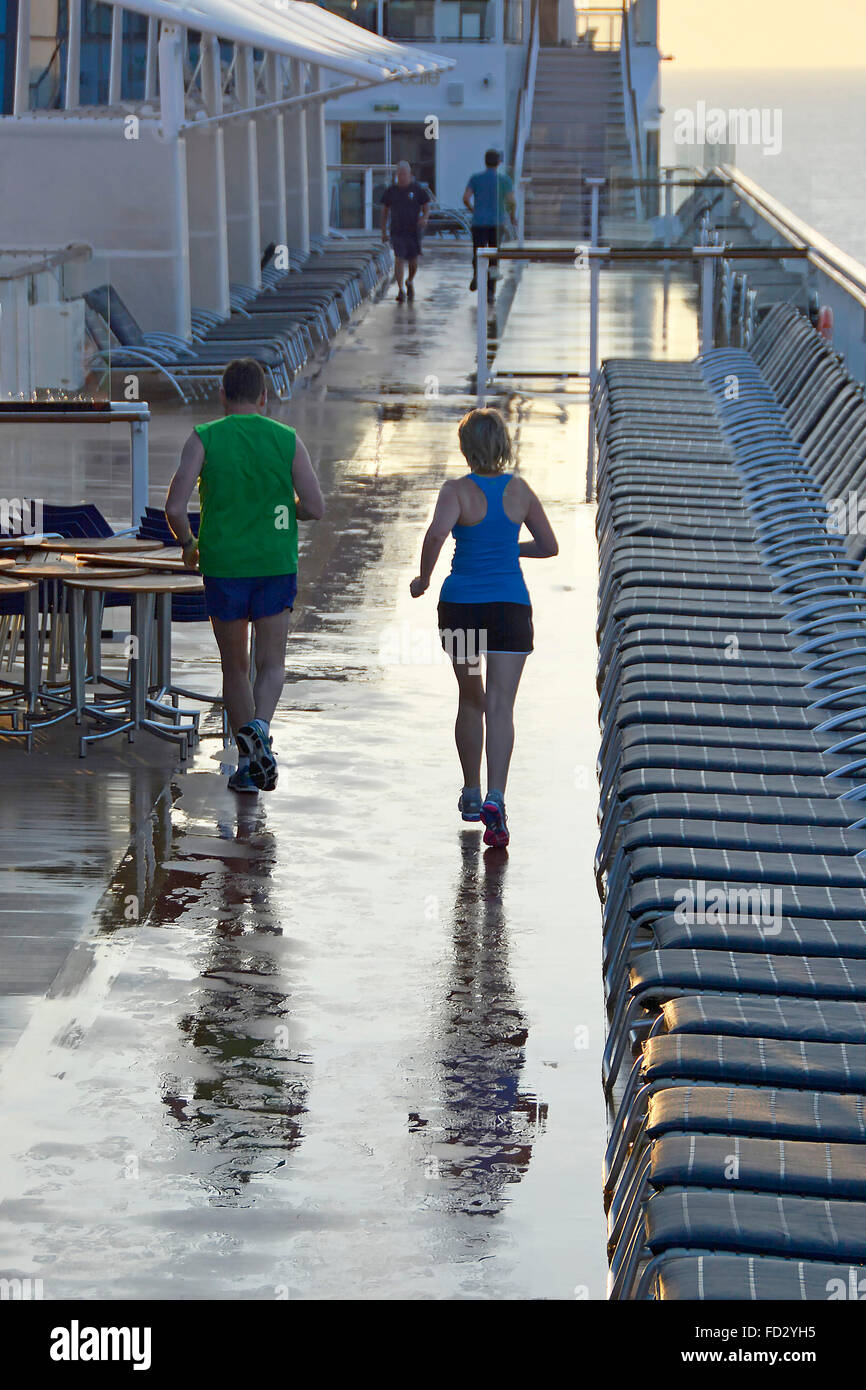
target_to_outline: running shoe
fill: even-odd
[[[497,848],[504,848],[509,844],[510,836],[507,826],[504,803],[498,796],[492,796],[488,795],[480,808],[480,817],[486,827],[483,838],[484,843],[489,846]]]
[[[257,795],[259,789],[252,780],[248,768],[238,768],[228,779],[228,789],[236,793],[252,794]]]
[[[254,785],[261,790],[270,791],[275,788],[277,780],[277,764],[272,749],[273,739],[264,740],[262,728],[256,719],[238,729],[236,740],[240,753],[249,758],[249,774]]]
[[[468,792],[462,791],[458,800],[458,809],[461,813],[464,821],[477,822],[481,821],[481,792]]]
[[[414,286],[412,281],[408,281],[406,287],[406,297],[409,302],[414,301]]]

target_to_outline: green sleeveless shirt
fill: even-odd
[[[262,415],[239,413],[194,428],[206,452],[198,484],[201,510],[199,541],[199,568],[208,577],[241,578],[290,574],[297,571],[298,539],[295,497],[292,475],[296,438],[294,429]]]

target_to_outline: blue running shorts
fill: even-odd
[[[222,621],[255,620],[276,615],[287,609],[292,610],[297,591],[297,573],[285,575],[235,578],[204,577],[205,602],[208,615]]]

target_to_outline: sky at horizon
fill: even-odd
[[[862,0],[824,0],[819,9],[807,0],[726,0],[718,5],[709,0],[659,0],[660,20],[660,48],[664,54],[671,54],[679,69],[742,69],[747,68],[866,69],[866,3]]]

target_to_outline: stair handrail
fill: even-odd
[[[530,40],[528,48],[523,87],[521,91],[518,106],[513,165],[513,181],[515,193],[519,198],[522,179],[525,150],[531,124],[539,48],[539,9],[538,0],[533,0]]]
[[[629,0],[622,0],[622,21],[620,54],[625,103],[626,126],[631,151],[632,173],[634,179],[638,181],[643,180],[643,166],[636,98],[631,72],[630,33],[632,7]],[[643,219],[644,213],[642,192],[639,181],[635,188],[636,213],[639,219]]]

